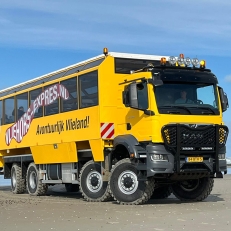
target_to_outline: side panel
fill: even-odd
[[[100,106],[96,106],[83,109],[73,111],[52,115],[34,119],[31,123],[27,133],[22,138],[21,142],[18,142],[13,138],[8,146],[6,143],[6,130],[12,125],[5,125],[1,127],[0,134],[0,141],[1,139],[0,149],[2,150],[23,148],[24,147],[34,147],[46,145],[50,145],[71,142],[81,141],[93,139],[99,139],[100,137],[99,107]]]
[[[0,167],[1,169],[4,165],[3,159],[0,155]]]
[[[134,135],[139,141],[148,141],[152,140],[151,133],[152,135],[151,126],[151,116],[145,115],[143,111],[130,108],[126,108],[123,103],[122,94],[123,89],[124,91],[125,84],[120,84],[133,79],[145,78],[150,78],[151,76],[150,72],[146,72],[131,74],[116,74],[114,71],[114,57],[107,57],[104,62],[100,65],[99,70],[100,77],[99,81],[100,91],[100,123],[114,123],[114,137],[121,135],[130,134]],[[153,90],[152,86],[148,86],[149,88],[149,96],[153,98]],[[151,109],[150,101],[149,103],[149,108]]]
[[[35,162],[37,164],[56,163],[60,163],[77,162],[78,160],[77,155],[77,151],[75,142],[70,142],[68,143],[51,144],[49,145],[37,146],[31,147],[32,154]]]
[[[90,141],[90,145],[93,155],[94,161],[104,161],[103,145],[103,143],[102,139],[97,139],[95,140],[90,140],[89,143]]]

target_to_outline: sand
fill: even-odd
[[[101,203],[91,203],[84,201],[79,193],[66,193],[64,187],[60,185],[49,187],[48,195],[43,197],[32,197],[27,194],[17,195],[11,194],[9,186],[0,186],[0,230],[15,231],[52,230],[62,230],[66,231],[73,230],[108,230],[112,231],[117,230],[134,230],[157,231],[182,230],[193,231],[197,230],[210,231],[215,230],[222,231],[224,230],[231,231],[231,175],[227,175],[222,179],[216,179],[214,188],[210,196],[204,202],[190,203],[185,203],[181,202],[173,196],[167,199],[159,200],[150,200],[147,204],[134,206],[128,206],[118,205],[113,201]]]

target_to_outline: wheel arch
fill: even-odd
[[[113,155],[117,156],[119,152],[121,155],[121,150],[124,151],[124,155],[123,153],[122,158],[118,158],[121,159],[126,158],[130,158],[130,154],[134,154],[136,158],[137,156],[138,158],[138,153],[135,147],[135,146],[139,145],[139,143],[137,139],[132,135],[128,134],[129,135],[122,135],[115,137],[114,141],[113,142]]]

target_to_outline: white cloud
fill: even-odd
[[[227,82],[231,82],[231,75],[228,75],[223,79]]]
[[[231,4],[229,0],[225,0],[221,2],[213,0],[176,1],[172,0],[166,0],[160,1],[156,5],[156,1],[146,0],[109,1],[81,0],[77,1],[73,0],[69,0],[68,3],[60,0],[55,1],[39,0],[41,1],[19,0],[1,0],[0,19],[0,44],[5,45],[9,45],[41,47],[53,47],[75,49],[94,49],[107,46],[112,50],[122,49],[126,52],[131,50],[140,49],[147,53],[156,54],[179,51],[190,53],[200,54],[227,55],[231,54],[230,39],[231,41],[231,19],[230,14],[231,8]]]

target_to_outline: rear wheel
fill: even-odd
[[[24,193],[26,188],[25,177],[22,171],[20,164],[16,163],[15,162],[12,166],[11,171],[11,184],[12,192],[15,194],[19,194]]]
[[[187,180],[178,182],[177,183],[172,185],[173,193],[177,198],[183,201],[201,201],[205,199],[206,199],[213,189],[214,181],[212,178],[204,177],[205,178]]]
[[[27,190],[29,194],[35,196],[39,196],[46,195],[46,194],[48,187],[47,185],[42,183],[42,180],[39,179],[39,173],[37,168],[35,164],[34,163],[30,163],[27,170],[26,182]]]
[[[172,190],[171,186],[167,185],[159,187],[155,189],[154,190],[154,191],[151,197],[151,199],[163,199],[167,198],[172,194]]]
[[[84,198],[88,201],[96,202],[99,201],[106,201],[112,198],[109,191],[108,182],[104,181],[103,180],[101,172],[101,165],[91,160],[86,163],[82,168],[80,174],[80,191],[81,191]]]
[[[148,201],[150,198],[153,192],[154,188],[154,180],[140,181],[138,181],[138,173],[139,173],[135,166],[132,164],[130,159],[123,159],[116,163],[112,170],[110,180],[110,189],[114,198],[118,203],[123,204],[142,204]]]
[[[79,190],[79,185],[77,184],[66,183],[65,186],[67,192],[78,192]]]

